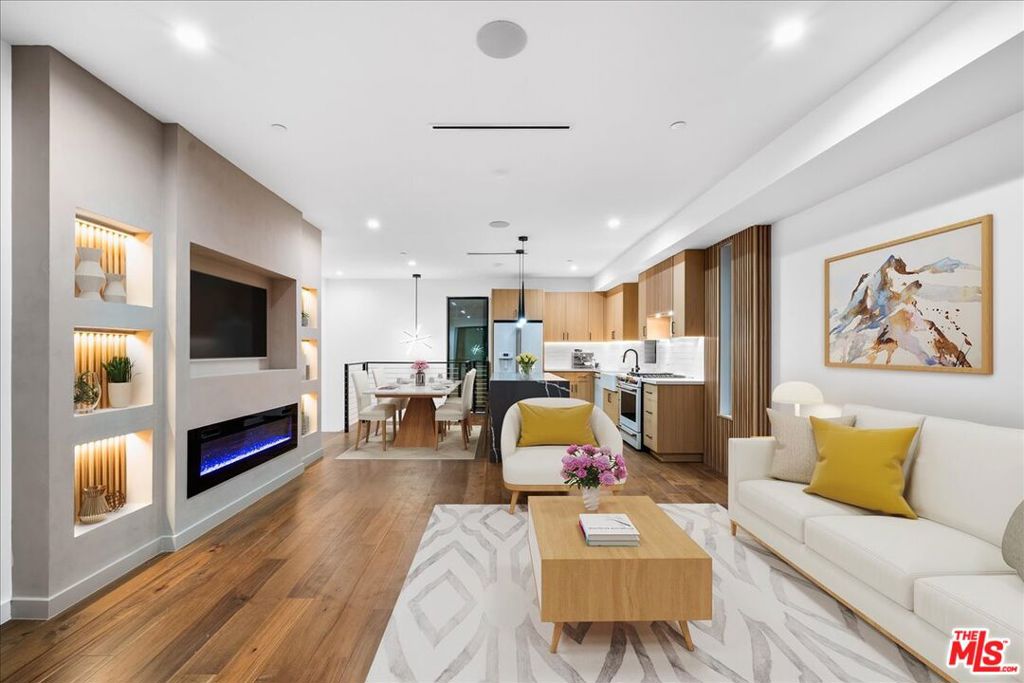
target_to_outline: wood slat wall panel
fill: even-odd
[[[102,369],[102,364],[115,356],[127,356],[127,333],[81,331],[75,330],[74,337],[75,376],[87,370],[95,372],[100,379],[102,389],[100,403],[97,408],[109,408],[106,371]]]
[[[771,379],[770,374],[770,327],[771,305],[770,278],[770,226],[753,226],[709,248],[705,253],[705,394],[706,406],[704,463],[716,472],[727,472],[728,438],[767,435],[769,431],[766,409],[770,404]],[[720,298],[719,275],[721,246],[732,243],[733,306],[732,391],[732,418],[719,416],[719,339],[720,329],[719,310]]]
[[[82,490],[87,486],[106,485],[108,492],[119,491],[127,495],[127,465],[126,434],[74,446],[74,518],[77,523],[81,502]]]
[[[75,224],[75,247],[102,248],[101,265],[104,272],[112,274],[126,274],[126,241],[129,236],[128,234],[77,218]]]

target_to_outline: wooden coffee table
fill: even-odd
[[[687,649],[694,650],[687,620],[707,620],[712,618],[712,562],[710,557],[647,496],[622,496],[602,498],[599,513],[626,513],[640,532],[640,547],[587,547],[578,523],[578,514],[586,512],[580,496],[531,498],[529,502],[529,537],[542,621],[554,623],[550,652],[556,652],[564,623],[630,621],[677,621]]]

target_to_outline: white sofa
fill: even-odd
[[[856,427],[873,428],[920,425],[907,465],[908,481],[905,497],[920,518],[916,520],[879,515],[802,492],[805,485],[772,479],[768,475],[774,448],[774,438],[730,439],[728,475],[730,519],[740,527],[943,675],[960,680],[978,680],[961,667],[951,671],[945,666],[953,627],[989,627],[991,636],[1011,639],[1006,662],[1024,665],[1024,582],[1002,559],[1000,544],[1009,516],[1024,497],[1024,431],[856,405],[843,406],[843,415],[856,415]],[[1022,680],[1001,675],[999,680]]]
[[[570,407],[589,403],[580,399],[539,397],[523,400],[511,406],[504,417],[500,442],[504,485],[511,493],[510,513],[514,511],[520,492],[569,491],[570,487],[565,484],[561,474],[561,459],[566,453],[566,446],[560,445],[518,447],[522,421],[518,406],[520,402],[550,407]],[[595,408],[591,414],[590,425],[599,446],[608,447],[614,454],[623,453],[623,442],[618,428],[604,412]],[[625,479],[610,489],[619,490],[625,484]]]

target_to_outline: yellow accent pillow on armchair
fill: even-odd
[[[805,492],[874,511],[916,519],[916,514],[903,496],[905,483],[902,465],[917,431],[916,427],[888,429],[859,429],[816,418],[810,417],[818,453],[818,458],[810,483]]]
[[[536,405],[519,401],[518,405],[521,417],[521,426],[519,439],[517,445],[523,447],[545,445],[598,445],[589,423],[594,406],[589,403],[584,405],[560,407]]]

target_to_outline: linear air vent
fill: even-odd
[[[537,130],[541,131],[550,130],[571,130],[570,124],[470,124],[448,123],[436,123],[431,125],[432,130],[477,131],[521,130]]]

